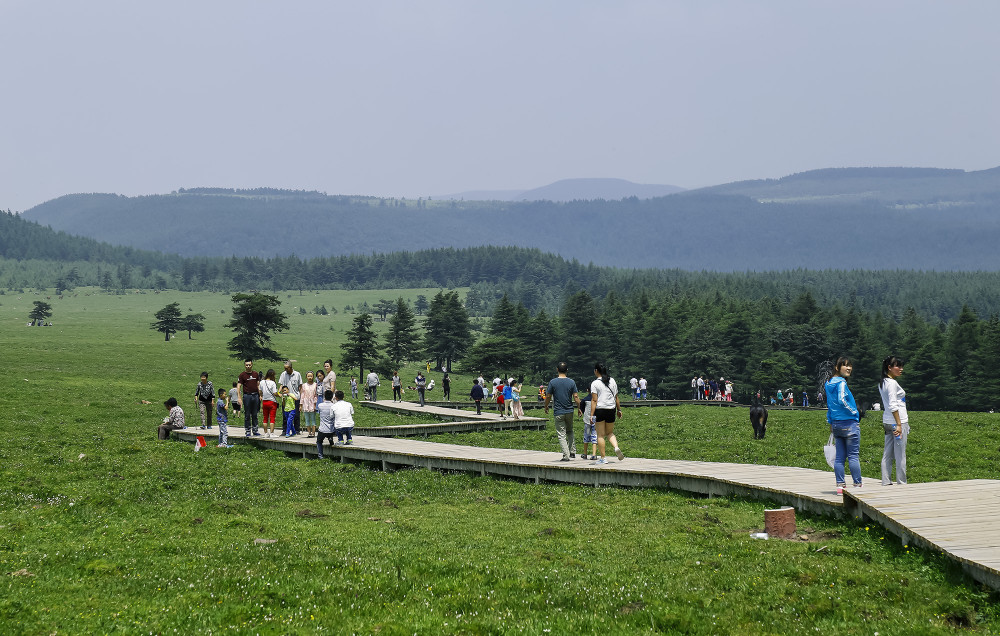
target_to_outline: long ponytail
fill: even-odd
[[[595,370],[600,374],[601,378],[600,378],[604,383],[606,387],[610,388],[610,377],[606,365],[599,363],[595,363]]]

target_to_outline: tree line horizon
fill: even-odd
[[[875,401],[879,362],[892,352],[910,361],[903,383],[916,409],[984,410],[999,407],[1000,381],[988,371],[990,361],[1000,358],[1000,272],[929,272],[906,270],[800,270],[730,273],[600,267],[525,248],[489,246],[319,258],[188,258],[109,245],[59,232],[0,211],[0,293],[33,288],[68,293],[78,286],[95,286],[112,295],[132,290],[241,292],[334,289],[468,288],[460,304],[469,317],[503,317],[485,336],[514,340],[528,370],[549,371],[552,355],[591,365],[601,356],[618,377],[633,371],[646,374],[653,392],[681,398],[693,375],[701,373],[737,380],[737,389],[776,382],[775,388],[813,389],[816,365],[842,354],[853,355],[856,365],[852,387],[859,399]],[[497,346],[496,340],[487,340],[477,351]]]

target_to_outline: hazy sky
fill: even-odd
[[[0,208],[21,211],[46,200],[76,192],[163,193],[183,187],[277,187],[351,194],[416,197],[478,189],[528,189],[569,177],[612,177],[691,188],[743,179],[777,177],[814,168],[853,166],[928,166],[978,170],[1000,165],[1000,48],[996,44],[1000,1],[972,1],[558,0],[356,0],[207,0],[171,2],[0,0]]]

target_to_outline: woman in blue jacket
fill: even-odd
[[[846,382],[854,366],[848,357],[840,357],[835,363],[835,375],[824,384],[828,409],[827,418],[836,446],[836,456],[834,467],[838,494],[842,494],[845,487],[845,457],[851,473],[854,487],[860,488],[862,484],[859,459],[860,437],[859,412],[852,394]]]

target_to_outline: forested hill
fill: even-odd
[[[534,247],[582,262],[625,267],[726,271],[767,271],[794,269],[839,269],[1000,270],[1000,169],[978,172],[901,169],[849,169],[802,173],[771,182],[751,182],[645,200],[548,202],[417,201],[272,190],[197,189],[152,196],[69,195],[25,211],[25,217],[61,230],[120,245],[175,252],[188,256],[315,257],[495,245]]]
[[[926,168],[849,168],[816,170],[794,174],[782,178],[738,182],[689,191],[689,195],[721,194],[746,196],[759,201],[794,203],[824,201],[832,203],[875,201],[894,207],[910,209],[924,207],[942,208],[983,203],[995,205],[1000,199],[1000,167],[987,170],[967,172],[962,170]]]

